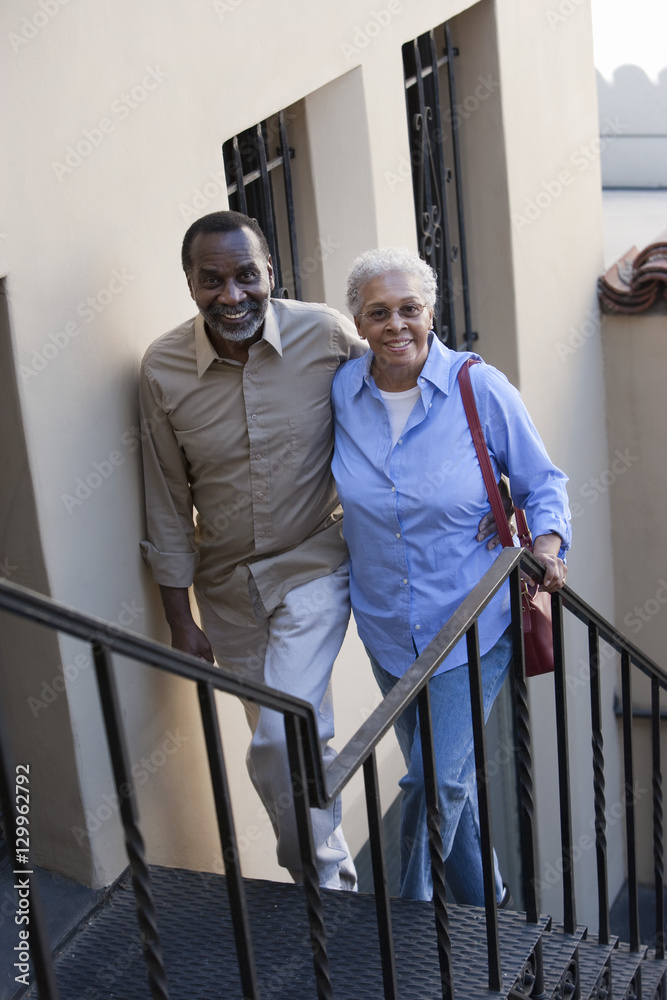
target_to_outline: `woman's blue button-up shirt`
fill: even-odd
[[[341,366],[334,380],[332,394],[335,419],[334,475],[344,511],[344,533],[351,557],[351,601],[361,639],[386,670],[400,677],[415,658],[414,647],[421,653],[499,555],[501,547],[488,551],[486,541],[476,542],[479,521],[490,507],[456,379],[461,365],[475,354],[451,351],[432,336],[429,354],[418,380],[420,395],[396,445],[392,447],[388,413],[370,372],[372,352]],[[471,366],[471,381],[494,472],[508,475],[515,504],[524,508],[533,537],[554,532],[562,537],[561,558],[571,542],[570,517],[564,475],[551,461],[518,392],[498,370],[484,363]],[[479,618],[480,654],[492,647],[510,622],[509,587],[505,584]],[[465,638],[459,642],[440,669],[448,670],[467,661]]]

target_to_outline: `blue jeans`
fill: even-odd
[[[469,685],[468,665],[464,664],[433,677],[429,684],[447,884],[456,902],[484,906],[484,898],[480,832]],[[401,805],[401,864],[400,895],[405,898],[430,900],[433,893],[427,829],[423,768],[416,698],[395,723],[395,732],[409,772],[399,782],[404,794]],[[512,635],[509,627],[492,649],[481,658],[485,722],[507,674],[512,654]],[[386,672],[367,649],[374,674],[384,697],[399,679]],[[503,894],[503,883],[494,851],[496,898],[499,902]]]

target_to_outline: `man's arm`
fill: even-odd
[[[172,642],[173,647],[188,654],[199,657],[213,663],[214,658],[210,643],[205,635],[195,622],[191,611],[188,588],[180,588],[161,585],[160,590],[166,618],[171,630]]]
[[[214,658],[207,638],[195,622],[190,609],[189,592],[198,558],[195,546],[192,501],[184,459],[158,395],[159,391],[142,368],[140,392],[141,431],[148,538],[141,543],[142,552],[159,586],[166,617],[171,630],[173,648],[213,662]]]

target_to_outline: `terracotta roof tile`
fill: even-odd
[[[667,299],[667,229],[640,253],[635,246],[628,250],[598,281],[598,290],[602,312],[632,314],[642,312],[649,308],[661,294]]]

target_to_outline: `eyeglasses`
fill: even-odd
[[[411,303],[407,303],[397,308],[391,310],[385,307],[378,307],[366,313],[361,314],[360,318],[366,320],[370,323],[375,324],[379,324],[387,322],[396,311],[402,319],[409,320],[414,320],[420,317],[426,307],[426,304]]]

